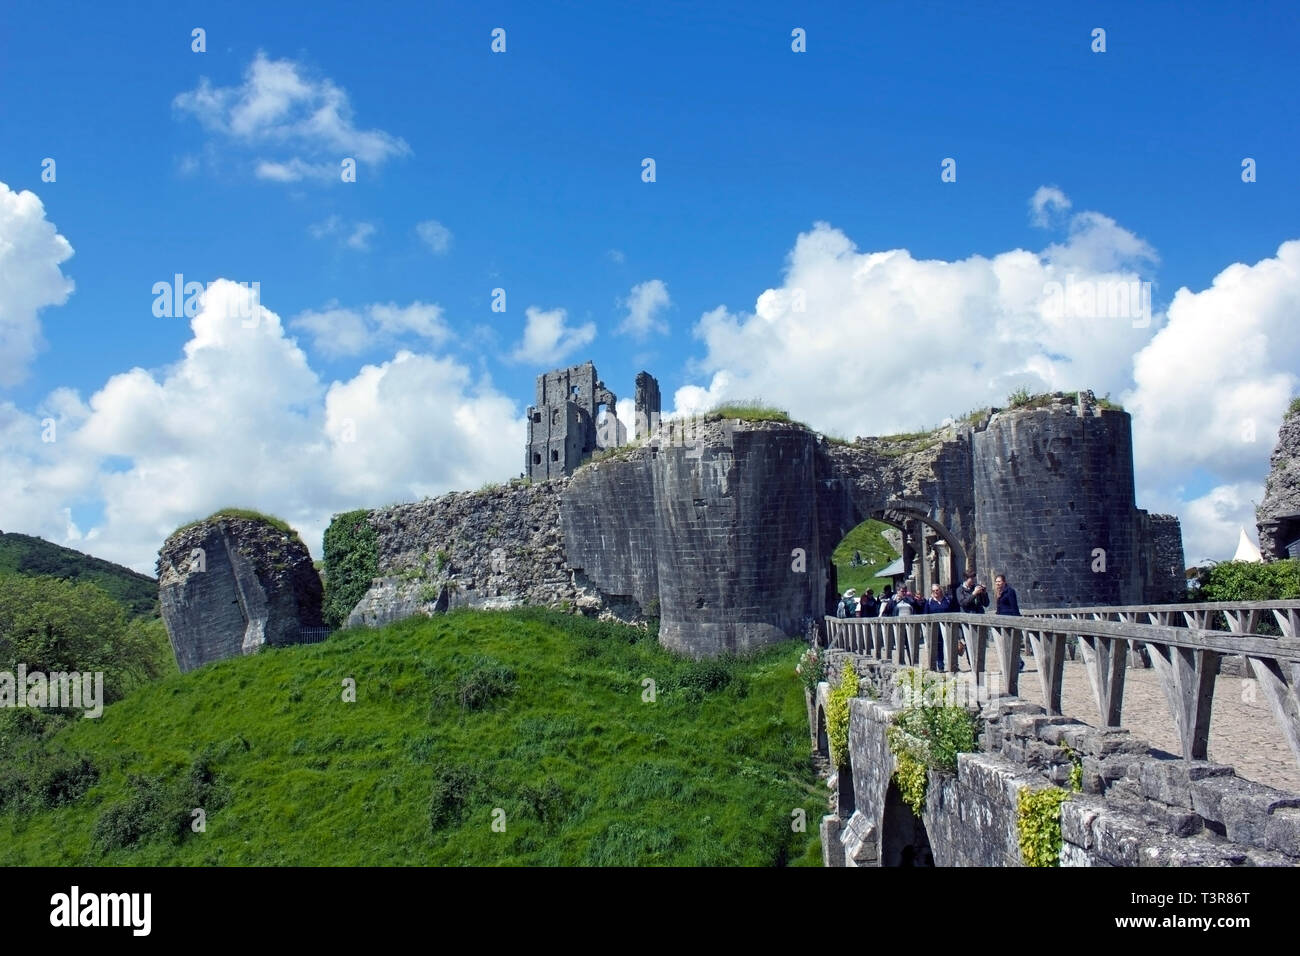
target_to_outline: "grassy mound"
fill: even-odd
[[[221,662],[141,688],[94,720],[77,720],[0,758],[5,767],[26,767],[24,779],[0,780],[0,865],[31,865],[744,865],[821,864],[816,827],[825,809],[825,792],[810,768],[802,690],[793,672],[802,644],[783,644],[750,658],[696,662],[670,655],[642,631],[552,612],[466,612],[338,633],[324,644],[277,649]],[[355,703],[343,701],[348,680],[355,681]]]
[[[875,577],[875,573],[896,559],[899,555],[881,534],[890,525],[874,520],[867,520],[849,532],[833,552],[832,560],[836,566],[838,590],[841,594],[849,588],[855,588],[860,596],[869,587],[879,596],[883,588],[892,584],[891,579]],[[855,550],[861,550],[865,565],[854,568],[851,563]]]

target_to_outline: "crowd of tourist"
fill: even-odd
[[[985,586],[977,581],[976,574],[968,573],[964,581],[949,592],[937,583],[931,586],[929,597],[924,599],[905,584],[894,590],[887,586],[877,599],[872,588],[868,589],[859,597],[855,588],[849,588],[841,597],[835,610],[838,618],[907,616],[911,615],[956,613],[983,614],[992,602]],[[1016,592],[1009,584],[1004,573],[994,577],[995,594],[994,613],[1000,615],[1021,616]],[[944,671],[943,647],[941,643],[936,651],[935,668]]]

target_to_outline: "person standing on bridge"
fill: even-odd
[[[943,614],[952,612],[952,597],[945,594],[941,586],[937,583],[931,586],[931,595],[925,605],[925,614]],[[941,672],[945,671],[943,639],[939,637],[935,653],[935,669]]]
[[[1015,590],[1009,586],[1005,575],[1000,574],[995,577],[995,587],[997,596],[996,613],[1000,615],[1020,616],[1021,615]]]
[[[868,588],[865,593],[859,600],[859,617],[873,617],[877,616],[879,609],[879,603],[875,597],[873,589]]]
[[[895,616],[895,602],[890,590],[887,586],[882,592],[878,614],[879,617],[888,617]]]
[[[976,583],[976,577],[973,572],[969,572],[962,586],[958,588],[956,593],[957,609],[962,613],[982,614],[991,602],[984,586]]]

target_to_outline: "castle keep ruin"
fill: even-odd
[[[971,568],[985,581],[1003,572],[1017,590],[1022,609],[1175,602],[1184,590],[1182,541],[1177,518],[1140,511],[1135,505],[1130,417],[1083,394],[1042,396],[1029,407],[990,411],[921,436],[829,441],[797,422],[726,419],[660,420],[659,384],[645,372],[636,378],[636,445],[626,445],[626,432],[612,413],[616,399],[590,362],[538,376],[536,403],[528,408],[527,476],[534,480],[371,511],[365,519],[376,536],[369,564],[327,569],[326,574],[352,574],[366,590],[347,618],[349,624],[377,624],[456,607],[556,606],[633,621],[658,617],[660,643],[696,658],[749,649],[800,634],[833,606],[838,590],[832,552],[850,530],[872,517],[902,531],[905,572],[922,594],[933,580],[948,586]],[[319,581],[313,597],[268,617],[248,594],[284,592],[280,580],[254,590],[224,536],[201,545],[231,558],[232,571],[198,580],[185,572],[182,558],[196,543],[168,541],[160,565],[164,613],[179,659],[197,664],[265,643],[290,642],[293,628],[275,622],[319,623]],[[219,642],[205,620],[224,614],[232,618]],[[311,569],[305,550],[292,561],[271,564]],[[598,447],[614,451],[600,461],[586,462]],[[221,593],[197,587],[228,581]]]
[[[351,616],[354,623],[383,621],[449,606],[490,607],[543,603],[629,619],[658,616],[661,644],[697,657],[747,649],[797,634],[831,607],[838,589],[831,554],[847,532],[869,517],[902,529],[907,572],[923,594],[930,580],[949,585],[971,567],[987,582],[996,573],[1007,573],[1025,608],[1175,602],[1184,588],[1181,534],[1177,519],[1136,509],[1129,414],[1083,396],[1048,396],[1029,408],[992,411],[917,439],[865,438],[851,444],[830,442],[797,423],[712,418],[698,422],[659,421],[659,386],[647,373],[637,378],[637,444],[579,468],[598,444],[595,423],[600,404],[612,409],[615,398],[589,363],[540,375],[529,419],[527,475],[546,484],[451,496],[372,513],[380,554],[376,579]]]

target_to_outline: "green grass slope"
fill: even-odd
[[[889,579],[876,578],[874,574],[900,556],[880,533],[890,525],[874,520],[867,520],[851,530],[833,552],[832,559],[837,569],[837,586],[841,594],[852,586],[860,595],[868,588],[873,588],[878,597],[882,589],[891,583]],[[851,562],[855,550],[861,551],[866,566],[852,567]]]
[[[221,662],[141,688],[94,720],[82,719],[0,757],[0,865],[821,865],[816,827],[826,807],[826,791],[811,769],[802,691],[793,670],[803,646],[794,640],[749,658],[694,662],[669,654],[642,631],[553,612],[523,610],[508,612],[466,612],[338,633],[320,645],[283,648]],[[192,832],[192,809],[205,809],[206,831]],[[355,681],[356,703],[342,701],[347,678]],[[656,700],[646,703],[646,677],[654,680]]]
[[[12,533],[0,533],[0,574],[13,573],[28,576],[48,576],[66,580],[88,582],[98,585],[126,609],[131,616],[157,614],[158,584],[156,580],[119,565],[27,535]]]

